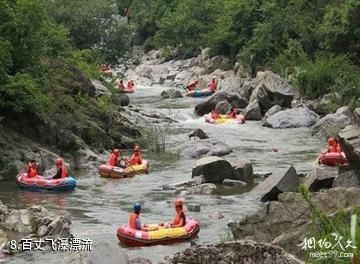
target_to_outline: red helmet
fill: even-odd
[[[119,149],[114,149],[113,152],[115,154],[119,154],[120,153]]]
[[[175,206],[177,207],[178,206],[183,206],[183,201],[181,199],[177,199],[175,202]]]
[[[335,139],[331,137],[331,138],[328,139],[328,143],[330,147],[331,146],[335,143]]]
[[[62,159],[58,158],[56,160],[56,165],[62,165],[63,162]]]

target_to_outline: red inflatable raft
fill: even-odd
[[[117,236],[120,241],[130,246],[140,246],[161,245],[184,241],[184,240],[188,240],[194,237],[199,233],[200,229],[198,222],[192,219],[186,219],[186,223],[184,227],[168,228],[161,228],[157,230],[151,231],[145,231],[133,229],[125,225],[119,227],[117,231]],[[149,227],[158,227],[158,225],[149,225]]]
[[[330,166],[334,166],[343,165],[348,163],[348,161],[345,156],[344,152],[339,153],[339,152],[324,152],[320,154],[319,159],[319,163],[322,164]]]

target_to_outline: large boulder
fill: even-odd
[[[233,222],[229,223],[233,235],[235,239],[250,239],[262,242],[269,242],[280,246],[289,252],[299,257],[304,258],[306,253],[303,249],[297,245],[302,243],[310,230],[310,226],[312,222],[312,209],[300,193],[281,193],[278,197],[278,201],[272,201],[266,204],[263,204],[259,210],[253,214],[241,219],[240,222]],[[345,210],[343,208],[351,209],[359,206],[360,202],[360,188],[334,188],[322,192],[318,192],[310,195],[311,202],[315,207],[326,215],[331,217],[334,213]]]
[[[176,89],[167,89],[169,90],[164,90],[161,94],[162,97],[165,98],[170,98],[172,99],[177,98],[181,98],[183,97],[182,93],[178,90]]]
[[[250,102],[246,108],[244,109],[245,115],[245,119],[248,120],[261,120],[262,117],[261,112],[260,106],[257,100],[253,100],[255,101]]]
[[[117,105],[122,106],[128,106],[130,103],[130,99],[128,95],[124,94],[114,94],[112,97],[113,102]]]
[[[339,167],[333,167],[319,164],[315,164],[310,174],[308,175],[307,176],[305,180],[304,185],[309,191],[314,192],[318,191],[322,189],[330,189],[332,186],[334,180],[339,174]]]
[[[225,101],[221,101],[217,103],[215,107],[215,111],[219,114],[223,114],[224,115],[228,113],[231,108],[231,106],[228,102],[224,100]]]
[[[338,136],[341,147],[350,163],[354,165],[355,166],[360,167],[360,127],[355,125],[351,125],[344,128],[344,129],[340,130]]]
[[[277,173],[273,174],[268,177],[262,182],[257,185],[250,193],[255,196],[259,197],[262,202],[277,200],[279,194],[283,192],[296,192],[299,186],[299,179],[295,169],[292,165],[287,171],[282,170]]]
[[[284,110],[276,113],[265,119],[264,126],[275,128],[289,128],[308,127],[312,126],[319,120],[319,116],[314,112],[305,107],[299,107],[301,108],[296,108]]]
[[[232,106],[236,108],[245,108],[248,104],[248,103],[247,99],[240,97],[238,94],[234,93],[220,92],[222,91],[216,93],[212,96],[206,101],[202,102],[195,106],[195,112],[199,115],[201,116],[210,112],[215,109],[215,106],[220,102],[225,100],[226,101]]]
[[[232,165],[234,170],[233,173],[233,177],[232,177],[234,180],[241,181],[248,183],[253,183],[254,179],[253,168],[251,162],[247,160],[239,160],[237,161],[231,162]]]
[[[208,139],[209,138],[207,134],[201,129],[197,129],[195,130],[190,134],[189,135],[190,140],[192,138],[204,139]]]
[[[229,146],[214,139],[205,139],[201,140],[187,141],[176,148],[180,151],[181,156],[188,158],[194,159],[206,156],[224,156],[232,152],[232,150]]]
[[[249,240],[238,240],[236,241],[219,242],[209,245],[199,245],[188,248],[182,252],[176,253],[169,261],[169,263],[176,264],[201,264],[205,263],[209,264],[228,263],[237,263],[256,264],[260,263],[273,264],[300,264],[305,263],[299,260],[294,256],[288,253],[283,249],[269,243],[262,243]]]
[[[92,85],[95,87],[95,95],[99,95],[97,96],[104,95],[111,95],[111,92],[109,90],[101,81],[97,80],[91,80]]]
[[[283,107],[290,107],[295,94],[294,88],[290,85],[283,79],[279,76],[270,71],[266,71],[264,72],[258,72],[256,77],[253,83],[253,91],[251,96],[250,101],[257,100],[258,101],[263,112],[264,113],[274,105],[277,104]]]
[[[4,220],[2,226],[8,230],[18,232],[24,235],[28,235],[35,234],[39,237],[57,237],[66,238],[70,237],[70,226],[71,222],[68,218],[64,216],[50,215],[49,213],[43,206],[39,205],[40,206],[33,206],[27,209],[12,210],[6,215]]]
[[[240,90],[241,84],[241,79],[238,77],[232,76],[227,78],[226,78],[222,80],[219,80],[219,86],[220,86],[222,91],[227,92],[237,92]]]
[[[322,135],[326,137],[335,137],[341,129],[348,125],[350,125],[352,121],[352,114],[350,108],[347,106],[345,106],[340,108],[333,114],[329,114],[322,118],[313,126],[312,131],[312,135]]]
[[[353,166],[342,166],[340,167],[339,168],[339,175],[335,178],[333,182],[332,187],[360,187],[360,169]]]
[[[192,177],[203,175],[207,183],[222,183],[224,179],[231,179],[233,176],[233,168],[229,162],[219,157],[213,156],[209,157],[205,157],[198,160],[195,163],[192,170]]]
[[[273,106],[265,113],[264,118],[267,119],[269,117],[282,110],[282,107],[278,105],[275,105]]]

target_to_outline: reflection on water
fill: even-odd
[[[150,160],[151,166],[150,174],[120,180],[100,178],[97,171],[91,173],[77,172],[78,188],[72,192],[61,193],[41,192],[29,192],[18,189],[14,182],[0,182],[0,199],[11,208],[23,208],[28,206],[41,204],[53,212],[68,215],[72,221],[72,232],[81,237],[91,238],[95,241],[107,241],[118,244],[115,233],[118,226],[128,222],[128,217],[134,202],[141,202],[143,208],[141,217],[144,223],[157,223],[172,220],[174,213],[172,202],[176,197],[171,191],[162,191],[160,185],[170,184],[190,179],[193,160],[180,159],[170,166],[167,162],[158,161],[156,156],[148,156],[145,152],[145,157]],[[169,114],[181,122],[172,125],[167,140],[170,147],[175,147],[188,139],[188,133],[194,129],[199,128],[203,129],[209,136],[229,145],[234,150],[225,158],[229,160],[247,159],[252,161],[255,172],[275,171],[293,165],[299,171],[309,170],[313,160],[322,147],[319,139],[311,137],[309,129],[298,129],[276,130],[262,127],[260,122],[248,122],[243,125],[232,124],[214,125],[205,123],[203,118],[195,116],[192,108],[204,98],[197,98],[161,99],[160,94],[163,88],[140,87],[135,94],[130,95],[133,104],[141,105],[145,108],[158,111],[165,114]],[[196,203],[201,205],[201,212],[186,212],[187,216],[197,219],[201,224],[201,230],[196,242],[203,243],[218,241],[219,235],[224,233],[227,229],[226,224],[230,219],[239,219],[256,210],[259,204],[246,194],[249,187],[232,187],[218,186],[217,194],[211,196],[191,195],[185,198],[185,203]],[[188,242],[165,246],[159,246],[140,248],[125,248],[130,256],[141,256],[149,258],[155,261],[160,260],[166,255],[170,255],[189,246]],[[55,254],[49,254],[45,256],[36,256],[37,263],[54,263],[59,256]],[[225,218],[217,220],[211,220],[208,216],[215,211],[219,211]],[[22,263],[21,256],[13,259],[12,263]],[[273,148],[277,148],[279,152],[273,152]]]

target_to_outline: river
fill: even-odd
[[[155,223],[171,220],[174,214],[174,209],[171,203],[177,197],[170,191],[162,191],[161,185],[184,181],[191,178],[192,160],[181,159],[172,164],[165,162],[157,161],[155,157],[146,157],[146,151],[143,156],[150,159],[151,167],[150,174],[121,180],[100,178],[97,171],[91,173],[77,172],[78,188],[71,192],[59,193],[27,192],[19,189],[14,182],[1,182],[0,187],[0,200],[10,208],[22,208],[33,205],[41,204],[51,211],[69,216],[72,222],[71,231],[78,237],[91,239],[95,241],[106,241],[117,244],[116,230],[119,225],[127,222],[133,203],[139,201],[142,205],[142,223]],[[194,106],[203,99],[192,98],[162,99],[160,94],[164,87],[138,87],[136,92],[130,96],[132,104],[163,113],[179,121],[171,126],[166,138],[168,147],[173,147],[188,139],[188,133],[197,128],[203,129],[211,138],[215,138],[231,146],[233,152],[225,157],[227,160],[248,159],[252,161],[255,172],[275,172],[279,169],[294,165],[298,172],[302,172],[310,170],[313,160],[322,148],[322,143],[317,137],[311,137],[311,129],[290,129],[278,130],[262,127],[260,122],[250,121],[243,125],[228,124],[220,125],[213,125],[205,123],[203,118],[197,117],[193,112]],[[259,203],[248,196],[243,189],[225,188],[220,188],[217,195],[207,196],[193,195],[185,198],[185,203],[197,203],[201,205],[201,212],[189,212],[185,211],[187,215],[200,221],[201,229],[199,236],[195,239],[195,243],[206,243],[220,240],[220,236],[227,231],[227,222],[232,219],[238,219],[256,210]],[[124,248],[130,257],[142,256],[150,259],[155,262],[163,259],[165,255],[170,255],[189,246],[188,242],[165,246],[157,246],[138,248]],[[38,263],[53,263],[60,255],[38,252],[36,253],[20,254],[10,259],[9,263],[25,263],[32,260]],[[208,215],[214,211],[218,211],[225,217],[219,220],[211,220]],[[277,148],[279,152],[273,152],[271,148]]]

